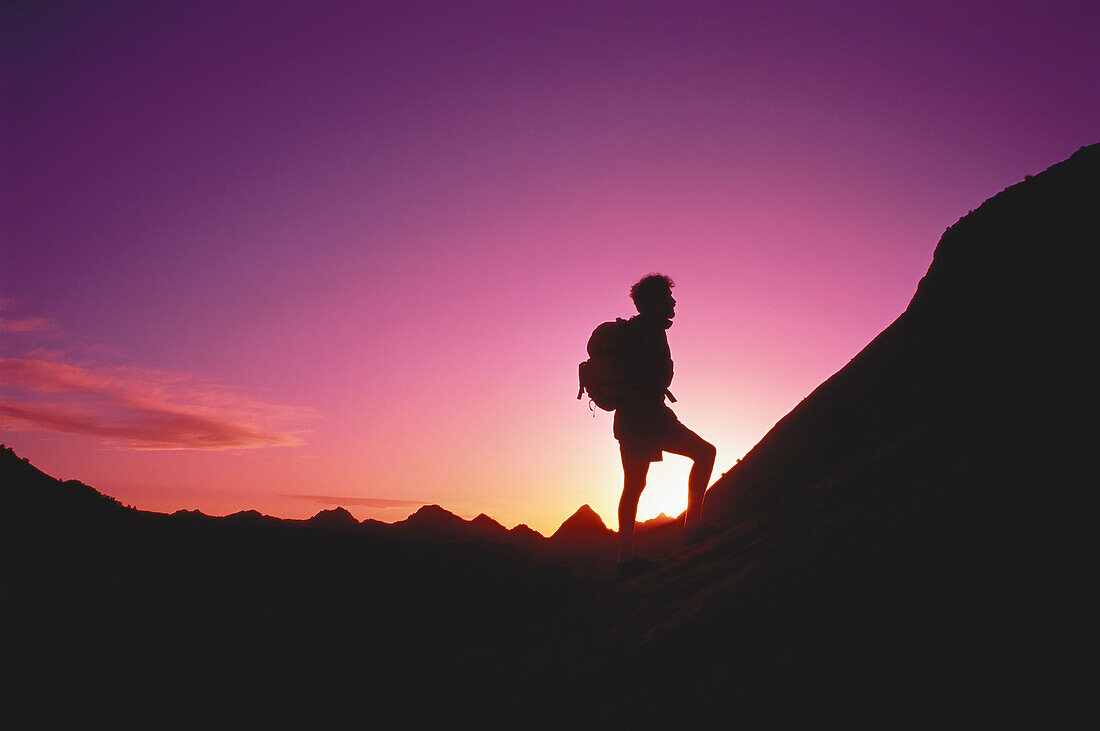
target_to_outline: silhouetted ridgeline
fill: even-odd
[[[1085,350],[1093,333],[1091,262],[1100,233],[1100,146],[1094,146],[991,199],[947,230],[908,310],[773,428],[707,495],[707,517],[730,526],[723,534],[684,550],[676,523],[660,518],[638,537],[642,552],[663,558],[656,568],[629,583],[609,581],[615,535],[586,505],[548,539],[520,526],[510,532],[486,515],[467,522],[434,505],[390,526],[332,509],[305,521],[280,521],[250,511],[220,519],[184,512],[166,516],[129,510],[80,483],[58,483],[8,452],[0,454],[3,487],[4,609],[7,715],[26,724],[95,719],[146,725],[163,721],[357,727],[1088,728],[1097,727],[1096,542],[1092,431],[1081,417],[1092,412],[1095,369]]]
[[[4,509],[0,514],[0,525],[16,530],[59,530],[77,528],[105,532],[117,530],[119,526],[152,530],[228,532],[239,537],[263,530],[276,535],[293,535],[320,531],[350,534],[346,537],[374,547],[383,544],[404,550],[411,544],[454,548],[454,544],[468,544],[467,549],[493,555],[523,556],[523,560],[563,567],[579,578],[608,577],[615,554],[614,534],[588,505],[583,506],[549,539],[523,524],[509,530],[485,513],[467,521],[437,505],[426,505],[405,519],[391,524],[369,519],[361,522],[343,508],[325,509],[308,519],[282,519],[248,509],[223,517],[209,516],[197,510],[181,509],[170,515],[132,509],[76,480],[63,481],[45,474],[7,447],[0,448],[0,480]],[[639,525],[642,545],[650,547],[674,543],[680,532],[674,520],[665,516]]]
[[[168,516],[148,511],[137,511],[77,480],[62,481],[43,473],[4,445],[0,450],[0,476],[4,481],[6,510],[0,520],[24,528],[35,526],[58,527],[72,523],[94,525],[106,520],[183,522],[187,524],[229,524],[240,527],[297,530],[301,528],[349,531],[371,538],[407,542],[500,544],[548,554],[564,551],[574,557],[582,557],[593,563],[605,563],[615,556],[614,533],[588,505],[582,506],[548,539],[524,524],[508,529],[484,513],[468,521],[437,505],[425,505],[404,520],[388,523],[370,519],[360,522],[345,508],[324,509],[306,520],[277,518],[249,509],[222,517],[207,515],[198,510],[180,509]],[[652,551],[657,544],[664,546],[679,536],[675,519],[663,515],[639,525],[640,543]]]
[[[785,417],[708,494],[708,514],[724,523],[748,517],[761,505],[772,505],[808,483],[826,479],[919,432],[931,432],[926,454],[913,456],[919,462],[937,458],[936,450],[949,448],[952,437],[968,429],[981,429],[1031,406],[1029,399],[1058,398],[1050,415],[1071,428],[1080,414],[1079,403],[1092,378],[1086,379],[1084,348],[1090,344],[1089,325],[1095,316],[1095,250],[1100,237],[1100,144],[1081,149],[1070,159],[1003,191],[947,229],[935,251],[934,260],[906,311],[836,375],[832,376]]]
[[[44,474],[5,445],[0,445],[0,482],[3,486],[0,509],[0,527],[25,526],[42,523],[57,527],[63,527],[117,517],[127,510],[121,503],[76,480],[62,481]]]

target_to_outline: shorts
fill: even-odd
[[[645,459],[650,462],[662,461],[664,448],[676,442],[689,431],[677,418],[670,408],[662,402],[655,405],[620,407],[615,413],[613,431],[614,437],[620,442],[620,450],[623,455]]]

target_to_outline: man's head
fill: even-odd
[[[638,312],[644,315],[653,315],[663,317],[671,320],[675,315],[674,309],[676,302],[671,293],[674,283],[668,276],[654,273],[644,277],[631,287],[630,295]]]

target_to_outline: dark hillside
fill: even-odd
[[[981,425],[1017,409],[1018,388],[1053,388],[1065,395],[1054,415],[1064,421],[1079,417],[1078,400],[1084,395],[1085,349],[1091,339],[1087,328],[1095,313],[1093,274],[1096,244],[1100,239],[1100,145],[1093,145],[1037,176],[1006,189],[948,229],[936,249],[933,262],[906,311],[835,376],[826,381],[774,427],[708,494],[707,512],[714,519],[728,524],[751,516],[760,506],[776,504],[794,492],[864,459],[924,428],[942,432]]]
[[[33,525],[53,526],[57,528],[78,526],[120,516],[128,511],[119,502],[76,480],[63,481],[45,474],[4,445],[0,446],[0,528],[27,527]]]

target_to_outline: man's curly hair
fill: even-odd
[[[638,281],[630,288],[630,295],[638,311],[642,312],[650,308],[655,304],[660,303],[675,285],[671,278],[663,274],[651,273]]]

